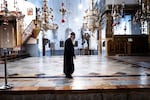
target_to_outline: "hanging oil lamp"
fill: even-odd
[[[61,23],[65,23],[64,17],[66,13],[67,10],[66,10],[63,2],[62,1],[61,9],[59,10],[62,16]]]

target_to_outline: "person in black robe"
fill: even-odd
[[[75,38],[75,34],[73,31],[70,35],[70,37],[65,41],[64,52],[64,70],[63,68],[64,73],[66,76],[66,78],[72,78],[72,75],[74,71],[74,63],[73,58],[75,57],[74,48],[73,42]]]

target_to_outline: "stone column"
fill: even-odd
[[[112,38],[113,34],[112,28],[113,29],[112,25],[113,23],[113,19],[111,15],[111,13],[107,13],[105,19],[106,17],[106,38]]]
[[[149,50],[149,54],[150,52],[150,20],[148,23],[148,34],[149,32],[148,36],[148,40]]]
[[[21,46],[21,39],[22,39],[21,35],[23,32],[22,26],[23,24],[23,20],[21,18],[20,20],[16,19],[16,24],[15,22],[16,26],[16,31],[15,31],[17,38],[16,42],[17,41],[16,45],[17,43],[17,46]]]
[[[102,41],[101,34],[101,30],[100,28],[97,32],[98,36],[98,55],[101,55],[102,53]]]
[[[108,56],[112,54],[113,51],[110,50],[110,46],[109,45],[111,45],[109,41],[111,41],[112,41],[113,35],[113,30],[112,32],[113,26],[112,28],[113,21],[113,17],[112,19],[111,13],[106,13],[106,55],[108,55]],[[109,44],[107,43],[109,42]],[[111,42],[111,43],[112,43],[113,42]],[[112,48],[112,47],[111,46],[111,48]]]

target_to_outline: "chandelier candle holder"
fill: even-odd
[[[14,0],[14,8],[16,8],[17,2],[18,1]]]
[[[36,20],[40,22],[41,22],[41,26],[42,30],[47,31],[48,30],[57,29],[56,25],[58,25],[53,23],[54,18],[53,13],[53,9],[52,8],[48,8],[47,1],[48,0],[43,0],[42,12],[40,8],[37,8],[37,12],[35,13],[37,13]]]
[[[0,15],[4,16],[3,24],[6,25],[8,25],[8,18],[7,20],[8,12],[8,4],[6,0],[4,0],[2,4],[1,5]]]
[[[42,14],[42,27],[44,30],[48,30],[49,28],[49,14],[50,16],[49,12],[53,12],[48,10],[47,1],[45,0],[43,0]],[[50,8],[50,10],[51,10],[51,9]]]
[[[150,0],[138,0],[138,4],[139,8],[136,13],[134,17],[134,21],[136,22],[149,21],[150,21]]]
[[[15,7],[16,11],[8,11],[8,4],[6,0],[4,0],[3,3],[0,4],[1,5],[0,8],[0,15],[4,17],[2,17],[3,19],[3,23],[4,25],[8,25],[9,19],[8,21],[8,17],[12,17],[10,16],[16,17],[17,20],[19,20],[19,18],[25,16],[23,15],[22,14],[19,10],[19,8],[15,5],[17,5],[17,1],[15,0],[14,1],[14,9]]]
[[[122,2],[122,4],[117,4],[113,3],[112,6],[111,16],[113,17],[113,26],[115,26],[119,24],[120,24],[120,19],[124,17],[124,16],[125,2]]]
[[[94,8],[94,0],[91,1],[91,5],[90,9],[85,10],[85,16],[83,18],[83,25],[84,29],[89,29],[89,31],[94,32],[95,30],[96,29],[100,27],[100,23],[99,25],[100,21],[99,14],[100,14],[99,10]]]
[[[141,23],[141,33],[144,34],[146,33],[147,35],[148,31],[147,32],[148,28],[147,24],[149,24],[150,20],[150,0],[138,0],[138,9],[135,14],[133,18],[133,22],[138,23],[136,22]]]

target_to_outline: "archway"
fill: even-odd
[[[72,31],[72,29],[70,28],[66,28],[65,33],[65,39],[67,39],[69,35]]]

